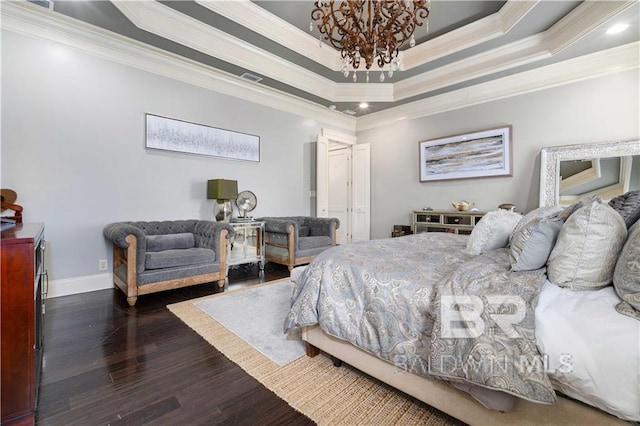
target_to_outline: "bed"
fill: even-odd
[[[297,278],[291,308],[284,329],[302,328],[310,357],[323,351],[469,424],[623,424],[640,421],[640,320],[623,310],[629,308],[610,284],[617,259],[625,252],[634,274],[640,272],[635,251],[640,244],[640,225],[633,227],[614,208],[595,196],[567,208],[540,208],[523,217],[514,213],[498,210],[486,215],[471,236],[437,233],[427,233],[335,247],[319,255]],[[532,266],[541,260],[526,257],[518,238],[524,233],[528,244],[542,224],[557,231],[541,266]],[[567,267],[568,255],[579,246],[597,246],[599,251],[583,252],[576,256],[582,260],[594,257],[575,271]],[[607,236],[608,243],[590,241],[595,234]],[[571,232],[584,233],[579,245]],[[595,224],[585,234],[584,223]]]

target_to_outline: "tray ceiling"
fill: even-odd
[[[417,46],[400,51],[401,69],[383,83],[378,82],[380,71],[374,65],[367,84],[364,71],[358,72],[358,83],[340,73],[340,54],[327,44],[319,42],[317,30],[309,32],[311,1],[141,1],[119,0],[104,1],[54,0],[54,11],[178,55],[235,76],[249,73],[263,80],[245,83],[266,86],[292,96],[340,111],[350,110],[360,116],[560,62],[640,40],[640,3],[636,1],[592,1],[558,0],[528,1],[447,1],[433,0],[428,31],[422,26],[416,32]],[[627,31],[614,35],[606,35],[606,30],[615,23],[629,24]],[[370,103],[367,109],[358,109],[359,102]]]

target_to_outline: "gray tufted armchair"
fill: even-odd
[[[287,265],[290,271],[296,266],[309,263],[321,252],[336,245],[336,231],[340,225],[338,218],[321,218],[301,216],[294,217],[264,217],[256,220],[265,221],[265,256],[267,261]]]
[[[216,281],[220,287],[224,287],[227,270],[227,241],[233,234],[233,228],[225,223],[196,220],[178,220],[174,221],[142,222],[118,222],[107,225],[103,231],[104,237],[113,243],[113,274],[114,286],[119,288],[126,294],[129,305],[134,306],[138,296],[175,288]]]

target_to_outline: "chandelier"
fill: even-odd
[[[343,73],[347,78],[349,74],[349,64],[354,68],[353,81],[357,81],[356,71],[363,60],[367,71],[367,83],[369,80],[369,70],[375,61],[381,69],[389,63],[388,77],[392,76],[394,71],[399,68],[398,52],[400,47],[408,40],[411,48],[415,46],[414,30],[426,20],[428,26],[430,0],[348,0],[344,1],[326,0],[315,1],[311,16],[310,30],[313,31],[313,21],[317,21],[316,26],[320,32],[320,39],[324,39],[341,52]],[[384,72],[381,72],[380,81],[384,82]]]

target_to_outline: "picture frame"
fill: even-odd
[[[419,182],[487,177],[506,176],[512,176],[512,127],[508,126],[495,128],[470,133],[453,135],[419,142]]]
[[[193,154],[204,155],[222,158],[260,162],[260,137],[244,133],[232,131],[152,114],[145,113],[145,148],[150,149],[161,150]]]

